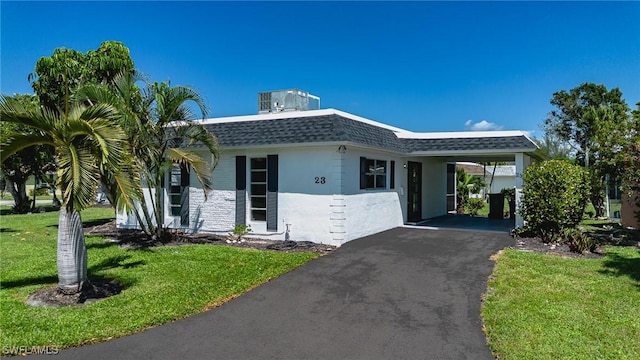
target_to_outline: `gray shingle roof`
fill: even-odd
[[[526,136],[506,136],[504,137],[488,137],[466,138],[450,138],[428,139],[401,139],[408,153],[409,152],[451,151],[471,151],[494,150],[515,150],[530,149],[533,151],[536,147]]]
[[[237,147],[332,142],[348,142],[395,151],[405,151],[402,143],[391,130],[354,120],[335,114],[328,115],[305,117],[297,117],[277,119],[234,122],[209,123],[204,126],[217,137],[221,147]]]
[[[336,114],[325,115],[253,120],[248,121],[212,122],[203,125],[216,136],[222,148],[241,147],[339,142],[357,144],[369,147],[406,153],[418,152],[500,150],[510,150],[535,149],[535,145],[526,136],[482,137],[424,139],[414,139],[398,138],[392,130],[346,117]]]

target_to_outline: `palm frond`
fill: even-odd
[[[187,122],[187,124],[180,126],[174,128],[176,136],[188,140],[186,147],[189,147],[195,144],[200,144],[204,145],[211,156],[210,165],[212,169],[216,167],[220,156],[220,150],[219,143],[216,137],[201,124],[197,124],[192,122]]]
[[[187,101],[195,104],[201,113],[203,118],[207,116],[208,110],[204,98],[191,88],[183,86],[170,87],[169,83],[154,83],[153,86],[155,94],[155,101],[157,113],[157,123],[163,127],[175,121],[186,120],[191,120],[193,115],[189,108],[186,105]]]
[[[49,136],[41,133],[24,133],[20,132],[9,136],[5,143],[2,144],[2,149],[0,152],[0,162],[3,162],[12,155],[23,149],[37,145],[48,145],[55,146],[55,144]]]
[[[202,186],[206,200],[207,192],[213,189],[212,176],[212,168],[208,162],[195,152],[174,148],[167,149],[167,159],[172,163],[179,164],[190,167],[194,172],[194,174]]]
[[[100,177],[100,171],[95,161],[94,154],[88,146],[87,142],[81,141],[69,144],[66,148],[60,147],[58,159],[59,169],[59,180],[63,195],[64,206],[69,210],[75,210],[80,211],[92,204],[94,195],[98,185]]]
[[[46,132],[52,129],[58,121],[56,114],[52,111],[39,109],[37,110],[25,108],[21,103],[10,97],[0,95],[0,121],[4,121],[28,126],[37,130]]]
[[[102,84],[98,84],[90,83],[92,84],[87,84],[81,87],[75,92],[74,97],[75,102],[81,103],[89,101],[93,104],[100,103],[110,104],[115,105],[119,103],[119,99],[106,85]]]

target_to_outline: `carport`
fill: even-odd
[[[523,131],[488,131],[484,132],[409,133],[396,133],[409,153],[405,158],[407,203],[405,217],[407,224],[418,225],[437,224],[441,227],[454,228],[473,228],[504,229],[508,227],[520,227],[524,225],[523,219],[518,213],[524,183],[522,175],[525,169],[535,160],[540,158],[534,152],[539,148]],[[475,219],[467,217],[445,217],[451,208],[455,208],[456,178],[455,162],[514,162],[516,167],[516,218],[512,225],[503,220]]]
[[[486,217],[482,217],[453,214],[448,214],[443,216],[427,219],[416,223],[417,226],[440,230],[445,229],[484,231],[488,231],[504,233],[509,233],[515,226],[515,220],[507,218],[503,219],[493,219]]]

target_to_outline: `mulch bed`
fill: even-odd
[[[515,237],[516,244],[512,248],[517,250],[544,253],[542,254],[556,255],[564,257],[579,258],[600,258],[605,256],[605,251],[602,247],[598,246],[594,252],[588,252],[583,254],[575,252],[572,252],[567,244],[544,244],[540,238],[522,237]]]
[[[335,246],[320,244],[307,241],[292,241],[270,240],[260,239],[248,237],[244,237],[239,241],[234,240],[229,236],[205,233],[199,233],[195,234],[178,231],[170,233],[167,238],[159,239],[154,239],[148,236],[139,230],[125,229],[117,229],[115,220],[110,222],[85,228],[85,234],[108,237],[108,241],[114,242],[123,247],[136,248],[141,248],[161,246],[178,246],[192,244],[220,245],[237,247],[290,252],[304,252],[326,254],[336,249]]]
[[[640,248],[640,233],[629,230],[612,228],[593,231],[587,231],[586,234],[598,244],[596,248],[593,252],[580,253],[572,252],[567,244],[543,243],[539,237],[515,236],[516,245],[510,248],[523,251],[530,251],[565,257],[578,258],[600,258],[606,255],[605,245],[620,246],[636,246]]]
[[[37,306],[57,307],[66,306],[74,306],[92,303],[120,293],[123,289],[122,285],[115,281],[90,281],[82,284],[80,291],[73,293],[65,293],[56,285],[40,289],[29,295],[26,301],[26,305]]]

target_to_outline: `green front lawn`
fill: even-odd
[[[499,359],[640,359],[640,251],[636,248],[608,247],[606,257],[599,259],[566,258],[507,249],[498,259],[493,275],[489,282],[487,297],[482,309],[482,314],[490,348]]]
[[[117,279],[125,288],[121,294],[89,305],[61,308],[36,308],[25,305],[27,295],[40,288],[56,284],[56,241],[58,212],[28,215],[4,215],[0,217],[0,342],[3,347],[26,346],[50,346],[66,347],[107,340],[191,315],[220,304],[256,286],[293,269],[316,257],[315,254],[262,251],[221,246],[201,245],[150,248],[137,250],[121,248],[99,237],[90,236],[86,239],[88,250],[90,279]],[[102,223],[114,218],[113,208],[92,208],[82,212],[84,223]]]

